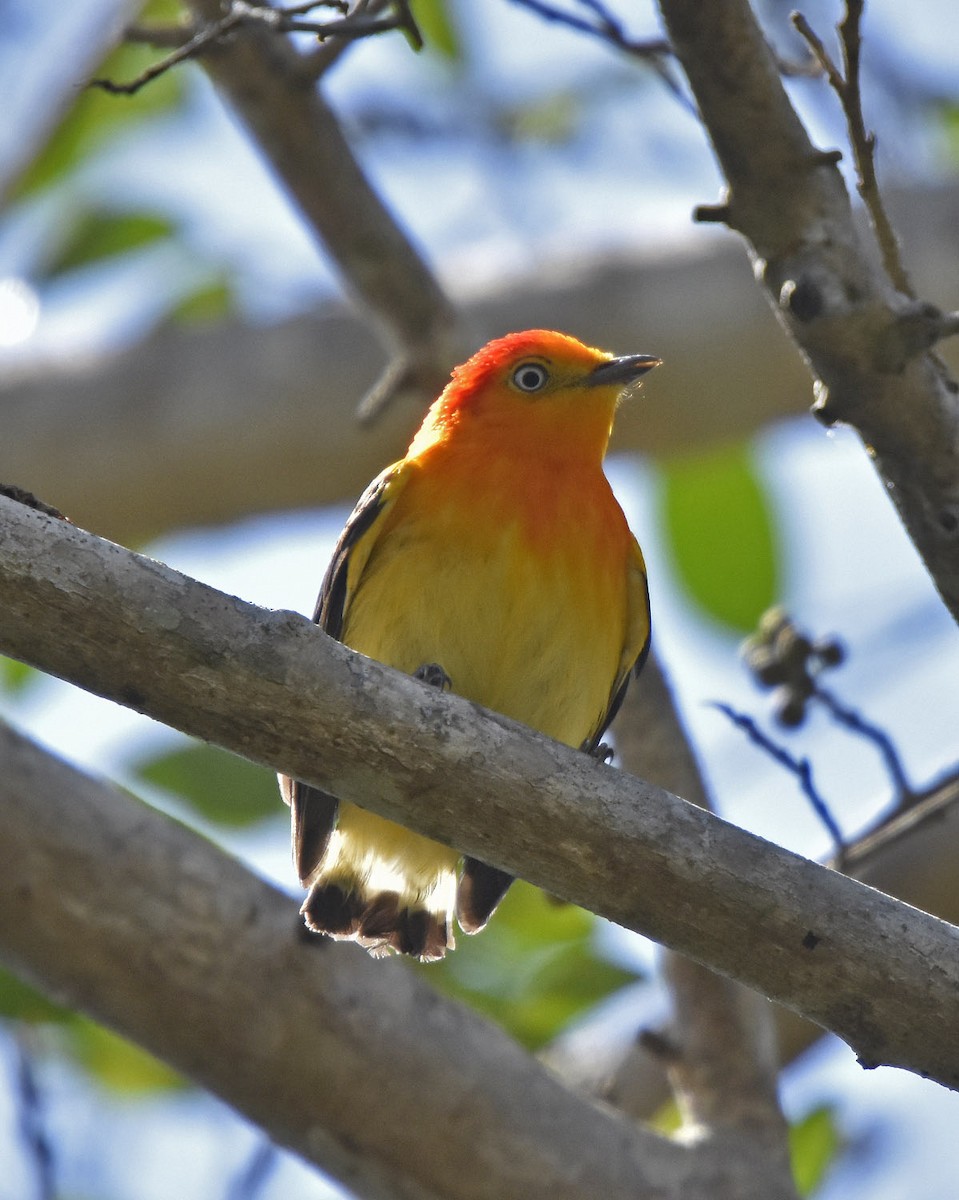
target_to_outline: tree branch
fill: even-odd
[[[788,1144],[788,1131],[777,1097],[778,1062],[773,1007],[754,992],[711,971],[682,954],[667,950],[663,955],[663,976],[670,995],[671,1015],[667,1032],[654,1043],[669,1049],[658,1057],[667,1074],[680,1109],[685,1137],[699,1140],[705,1136],[714,1147],[726,1147],[727,1156],[738,1157],[746,1146],[761,1172],[754,1180],[752,1194],[762,1198],[773,1184],[779,1192],[795,1196]],[[639,680],[632,685],[614,725],[618,752],[625,769],[701,806],[711,808],[706,785],[676,708],[671,690],[654,650]],[[627,1055],[605,1093],[623,1101],[627,1112],[640,1082],[634,1073],[639,1055]]]
[[[165,326],[129,350],[98,357],[68,358],[10,371],[0,383],[0,480],[18,482],[55,503],[80,524],[131,545],[178,527],[230,520],[252,512],[351,501],[383,466],[401,455],[423,413],[421,401],[398,404],[364,429],[355,420],[356,403],[386,365],[368,323],[332,304],[315,317],[304,316],[266,327],[232,319],[210,327]],[[697,254],[661,253],[609,260],[546,263],[534,279],[456,298],[472,327],[494,334],[537,325],[563,329],[611,350],[653,350],[667,362],[643,400],[620,407],[613,448],[657,455],[681,453],[750,435],[765,424],[808,409],[808,375],[790,343],[780,335],[738,245],[730,241]],[[950,271],[955,230],[959,228],[959,187],[912,192],[892,208],[908,232],[907,244],[921,286],[959,307],[959,276]],[[959,370],[959,339],[944,346]]]
[[[126,32],[130,40],[153,42],[167,40],[172,32],[178,39],[171,51],[133,79],[121,82],[105,78],[92,79],[89,85],[115,95],[133,95],[162,75],[184,62],[207,53],[241,28],[260,26],[277,35],[293,32],[315,33],[320,41],[328,39],[352,41],[390,31],[404,30],[416,49],[422,49],[422,37],[406,5],[395,5],[394,16],[381,18],[369,17],[362,12],[345,15],[349,5],[332,0],[325,6],[336,8],[341,16],[324,21],[305,20],[299,15],[321,6],[320,2],[278,9],[266,4],[252,4],[242,0],[232,0],[226,13],[211,23],[192,29],[166,27],[152,31],[135,26]]]
[[[240,29],[229,42],[213,45],[202,61],[215,83],[246,128],[303,215],[341,271],[349,287],[378,324],[402,370],[394,369],[397,394],[412,393],[432,399],[446,381],[450,367],[460,358],[460,336],[453,308],[416,248],[374,190],[352,152],[336,116],[316,87],[308,57],[298,53],[291,41],[260,27]],[[223,16],[219,0],[186,0],[198,23],[211,23]]]
[[[844,420],[858,430],[947,607],[959,620],[959,388],[929,350],[936,340],[941,314],[931,306],[916,303],[898,292],[857,230],[834,155],[815,150],[784,92],[775,61],[747,0],[720,0],[705,7],[695,0],[659,0],[674,49],[685,70],[729,187],[724,219],[748,240],[756,271],[779,318],[818,376],[815,412],[827,425]]]
[[[748,834],[687,803],[458,698],[440,693],[348,650],[295,614],[264,611],[0,496],[0,651],[382,814],[666,944],[792,1007],[849,1042],[865,1065],[894,1064],[959,1087],[959,1048],[942,1042],[940,1030],[959,1022],[959,930]]]
[[[11,967],[41,988],[138,1042],[244,1113],[279,1142],[340,1179],[357,1195],[382,1200],[502,1200],[505,1195],[539,1200],[711,1200],[712,1194],[696,1183],[697,1156],[571,1093],[501,1032],[471,1012],[443,998],[400,962],[375,962],[357,948],[304,938],[294,903],[197,834],[117,790],[91,780],[0,724],[0,954]]]

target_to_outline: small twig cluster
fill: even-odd
[[[842,644],[834,637],[814,641],[801,632],[782,609],[774,608],[767,611],[761,619],[756,633],[743,643],[741,654],[748,669],[759,686],[776,689],[773,696],[775,718],[780,725],[787,728],[797,728],[805,719],[808,702],[818,695],[818,676],[824,670],[837,667],[844,661],[845,653]]]
[[[806,42],[840,101],[846,121],[858,179],[858,190],[868,210],[887,272],[897,290],[914,300],[916,296],[902,261],[898,240],[883,204],[875,167],[876,136],[866,129],[862,106],[860,65],[862,44],[860,27],[865,0],[847,0],[845,16],[838,27],[844,69],[838,67],[803,14],[797,12],[792,14],[793,25]]]
[[[742,656],[757,685],[773,690],[774,714],[779,726],[792,729],[802,724],[812,703],[819,703],[838,724],[851,733],[867,739],[878,749],[894,787],[896,811],[913,804],[918,795],[908,779],[895,746],[886,732],[840,700],[820,683],[823,673],[840,665],[845,659],[844,647],[834,636],[815,640],[800,630],[783,610],[775,608],[763,615],[756,633],[742,645]],[[836,844],[838,860],[842,861],[846,845],[841,831],[826,802],[814,785],[810,760],[797,758],[760,729],[752,717],[737,712],[725,703],[715,705],[758,746],[796,777],[804,793]]]
[[[422,48],[423,39],[410,9],[409,0],[391,0],[389,15],[378,15],[375,7],[361,2],[351,12],[348,0],[311,0],[282,8],[250,3],[245,0],[232,0],[223,18],[209,23],[154,27],[134,26],[127,33],[128,40],[173,47],[171,51],[132,80],[120,82],[104,78],[93,79],[89,84],[115,95],[134,95],[145,86],[177,65],[206,53],[217,44],[244,28],[258,27],[279,34],[302,32],[313,34],[322,42],[332,38],[342,43],[394,30],[402,30],[416,50]],[[334,9],[341,16],[322,21],[304,19],[304,15],[320,7]]]
[[[897,804],[902,807],[910,803],[915,793],[908,780],[893,742],[885,731],[842,702],[819,682],[823,672],[838,666],[845,660],[845,649],[835,637],[813,640],[801,631],[782,609],[774,608],[763,615],[756,634],[747,640],[742,647],[742,656],[755,681],[763,688],[774,688],[775,717],[781,726],[794,729],[804,721],[810,703],[820,703],[835,721],[851,733],[871,741],[878,750],[894,786]]]

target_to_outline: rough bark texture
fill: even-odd
[[[825,423],[846,422],[857,430],[952,616],[959,618],[959,388],[929,348],[934,339],[934,312],[897,292],[879,264],[875,245],[862,236],[854,221],[849,197],[837,166],[813,146],[784,92],[777,63],[746,0],[720,0],[705,6],[697,0],[659,0],[672,45],[686,73],[729,188],[723,218],[749,241],[755,272],[782,323],[819,379],[816,413]]]
[[[671,1012],[668,1025],[656,1042],[661,1053],[652,1055],[650,1038],[625,1059],[607,1084],[604,1094],[614,1102],[630,1100],[641,1087],[645,1109],[640,1115],[629,1102],[617,1105],[635,1116],[651,1116],[655,1109],[649,1106],[655,1093],[665,1099],[664,1089],[650,1088],[650,1059],[667,1074],[681,1113],[683,1133],[701,1137],[707,1135],[712,1146],[725,1148],[724,1158],[738,1159],[745,1147],[763,1166],[763,1180],[794,1196],[787,1126],[777,1098],[778,1066],[774,1008],[755,992],[672,950],[662,954],[663,979],[669,993]],[[682,724],[666,675],[653,651],[638,682],[632,685],[615,724],[617,750],[624,769],[703,807],[711,808],[706,785]]]
[[[710,1200],[714,1194],[697,1178],[705,1160],[570,1092],[500,1031],[471,1012],[437,995],[423,979],[397,962],[375,962],[358,949],[303,936],[296,904],[187,828],[53,758],[6,727],[0,726],[0,957],[42,989],[131,1037],[261,1125],[273,1139],[336,1176],[358,1195],[383,1200],[501,1200],[507,1196],[535,1200]],[[725,1185],[742,1196],[741,1168],[731,1163]]]
[[[296,614],[263,611],[10,500],[0,498],[0,649],[59,676],[383,814],[681,951],[801,1012],[850,1043],[865,1065],[894,1064],[959,1087],[959,1051],[939,1035],[959,1022],[959,930],[764,841],[700,809],[453,696],[444,695],[348,651]]]

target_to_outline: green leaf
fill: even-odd
[[[464,56],[463,44],[450,10],[449,0],[411,0],[410,7],[415,21],[423,36],[426,47],[436,51],[451,62],[457,64],[462,63]]]
[[[49,1000],[39,992],[4,969],[0,968],[0,1017],[31,1022],[59,1023],[70,1019],[72,1015],[69,1011]]]
[[[67,1030],[66,1047],[69,1054],[98,1082],[114,1091],[125,1093],[150,1093],[184,1088],[187,1084],[181,1076],[170,1067],[117,1034],[87,1019],[79,1019]]]
[[[64,273],[90,263],[110,258],[170,237],[175,232],[175,225],[168,217],[150,212],[133,212],[123,213],[92,209],[81,214],[54,254],[43,265],[37,276],[40,280]]]
[[[245,827],[281,811],[275,775],[265,769],[218,748],[200,743],[191,743],[138,764],[134,769],[139,778],[176,794],[206,819],[227,827]]]
[[[169,111],[180,103],[184,94],[182,66],[163,74],[132,96],[112,95],[98,88],[86,87],[79,89],[75,101],[40,153],[17,183],[14,194],[21,197],[46,187],[64,178],[118,132],[150,116]],[[164,51],[148,46],[123,43],[110,54],[94,73],[95,77],[124,83],[134,79],[163,56]],[[143,19],[160,23],[171,14],[181,12],[181,5],[166,2],[148,5]]]
[[[818,1188],[843,1147],[843,1139],[837,1128],[834,1108],[823,1105],[812,1110],[803,1118],[789,1127],[789,1142],[793,1172],[797,1189],[802,1196],[811,1196]]]
[[[41,673],[22,662],[0,655],[0,687],[12,694],[20,693],[34,682],[42,677]]]
[[[740,633],[752,631],[762,613],[776,601],[780,587],[781,568],[773,515],[764,488],[756,473],[748,446],[739,445],[666,463],[662,469],[661,519],[675,569],[688,594],[712,617]]]
[[[440,963],[427,966],[429,981],[447,994],[460,999],[496,1021],[528,1048],[536,1049],[548,1043],[571,1022],[617,990],[637,981],[637,975],[598,956],[593,946],[594,916],[572,905],[557,905],[532,886],[519,882],[514,884],[486,930],[476,938],[458,933],[456,951]]]
[[[949,165],[955,168],[959,163],[959,104],[947,103],[940,108],[940,115],[945,136],[942,140]]]
[[[234,309],[233,290],[227,278],[219,277],[199,287],[177,303],[169,315],[173,321],[188,324],[198,324],[217,321],[229,315]]]
[[[180,22],[190,17],[190,13],[183,0],[148,0],[140,9],[138,20],[141,25],[168,25]]]

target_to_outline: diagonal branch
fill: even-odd
[[[546,1200],[710,1200],[712,1193],[694,1183],[698,1156],[572,1094],[497,1028],[439,994],[400,962],[375,962],[356,948],[303,939],[294,903],[188,828],[57,760],[4,726],[0,730],[0,956],[21,975],[146,1047],[247,1115],[279,1142],[345,1182],[353,1194],[378,1200],[499,1200],[506,1196]]]
[[[294,32],[315,33],[320,41],[331,39],[350,41],[400,29],[404,30],[416,49],[422,49],[422,38],[406,5],[398,5],[394,16],[378,18],[359,13],[325,21],[306,20],[297,15],[318,7],[317,2],[279,9],[268,5],[249,4],[245,0],[233,0],[227,12],[217,20],[192,30],[164,27],[154,31],[135,27],[127,31],[127,39],[143,41],[178,39],[170,52],[133,79],[121,82],[107,78],[94,78],[89,85],[115,95],[134,95],[163,74],[184,62],[209,52],[239,29],[259,25],[278,35]],[[330,0],[329,6],[345,11],[347,6],[338,0]]]
[[[674,951],[662,955],[663,977],[670,994],[671,1017],[664,1035],[639,1040],[644,1048],[627,1055],[605,1089],[606,1096],[619,1098],[627,1112],[640,1116],[631,1105],[638,1089],[649,1103],[649,1045],[668,1051],[655,1056],[666,1070],[682,1119],[682,1134],[726,1149],[735,1158],[747,1148],[762,1171],[754,1193],[761,1196],[774,1180],[779,1191],[794,1196],[786,1126],[777,1096],[778,1063],[774,1031],[775,1009],[759,995]],[[617,747],[624,768],[700,805],[710,807],[707,787],[681,721],[672,692],[653,649],[639,681],[631,687],[614,727]]]
[[[866,1065],[891,1064],[920,1072],[950,1087],[959,1087],[959,1046],[941,1042],[941,1029],[959,1023],[959,930],[736,828],[707,812],[454,696],[443,695],[334,643],[302,616],[261,610],[32,509],[0,496],[0,651],[373,810],[653,938],[759,990],[843,1037]]]
[[[942,597],[955,618],[959,619],[959,390],[930,349],[943,332],[942,314],[932,305],[915,302],[897,290],[857,228],[834,154],[816,151],[783,89],[775,59],[746,0],[719,0],[707,6],[695,0],[660,0],[660,7],[676,53],[685,70],[730,190],[719,216],[748,240],[756,274],[780,319],[818,378],[814,411],[824,423],[847,422],[857,429]]]
[[[209,74],[343,274],[350,290],[376,321],[396,357],[390,377],[393,393],[414,392],[431,401],[445,383],[450,365],[459,360],[458,333],[454,309],[413,243],[379,196],[358,163],[336,116],[316,87],[309,58],[298,53],[291,41],[263,28],[243,28],[226,43],[217,43],[202,60]],[[188,6],[199,24],[213,23],[222,15],[220,0],[188,0]]]

